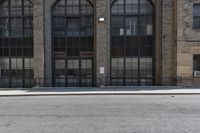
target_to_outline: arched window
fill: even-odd
[[[153,10],[153,6],[150,0],[115,0],[111,5],[111,84],[114,85],[137,85],[135,86],[142,85],[153,85],[153,53],[154,41]]]
[[[53,47],[52,45],[53,57],[53,76],[54,82],[53,80],[55,86],[92,86],[93,71],[94,45],[93,40],[94,42],[93,23],[93,7],[89,0],[58,0],[53,7],[52,12],[52,37],[53,35],[52,41]]]
[[[33,74],[33,7],[31,2],[27,0],[0,0],[0,86],[3,87],[30,87],[34,77]]]

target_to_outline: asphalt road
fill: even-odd
[[[46,97],[16,97],[0,98],[0,133],[200,133],[200,96],[128,96],[66,96],[58,97],[60,96],[52,97],[48,96]]]

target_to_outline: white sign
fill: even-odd
[[[153,34],[152,25],[147,25],[147,35],[152,35]]]
[[[105,20],[105,18],[99,18],[100,23],[101,22],[104,22]]]
[[[100,67],[100,74],[104,74],[105,72],[105,71],[104,67]]]
[[[120,35],[124,35],[124,29],[122,28],[120,28]]]

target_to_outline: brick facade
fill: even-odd
[[[200,54],[200,30],[198,29],[193,29],[193,4],[196,3],[200,3],[200,0],[179,0],[177,3],[177,49],[177,77],[181,77],[183,79],[178,83],[181,85],[193,86],[200,85],[199,79],[197,78],[193,78],[193,55],[196,54]]]
[[[154,23],[155,27],[155,71],[155,78],[156,85],[175,85],[177,80],[179,85],[191,85],[194,83],[198,83],[200,80],[193,78],[193,54],[200,54],[200,31],[192,29],[192,9],[194,1],[195,2],[200,4],[200,0],[151,0],[154,5],[155,13]],[[34,5],[34,60],[35,78],[52,78],[51,43],[51,10],[56,0],[32,0]],[[105,77],[110,77],[110,4],[113,0],[94,0],[90,2],[92,2],[94,7],[95,33],[95,38],[94,42],[95,46],[95,72],[97,77],[101,76],[99,72],[100,67],[105,67]],[[105,17],[105,22],[99,22],[99,17]],[[185,82],[184,79],[188,79]]]

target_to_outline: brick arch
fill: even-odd
[[[156,0],[148,0],[150,1],[154,4],[152,5],[156,5]],[[117,0],[111,0],[111,4],[112,3]]]
[[[49,4],[51,7],[59,0],[49,0]],[[89,1],[93,4],[91,5],[94,5],[94,0],[87,0]]]

